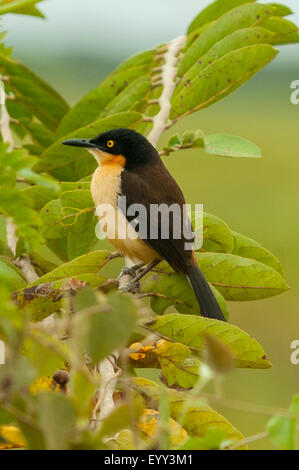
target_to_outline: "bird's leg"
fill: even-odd
[[[160,259],[156,259],[151,263],[144,268],[141,272],[134,277],[131,282],[130,282],[126,285],[120,288],[120,290],[127,292],[135,293],[139,291],[140,285],[139,281],[158,264],[162,261]],[[141,267],[139,266],[139,271]]]
[[[125,266],[121,271],[117,279],[118,281],[122,279],[122,278],[126,276],[130,276],[134,280],[137,276],[138,271],[144,266],[144,263],[142,262],[138,263],[138,264],[130,266]]]

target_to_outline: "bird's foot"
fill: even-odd
[[[143,263],[139,263],[130,267],[125,266],[121,271],[117,279],[119,281],[125,277],[131,277],[133,280],[136,276],[137,278],[138,271],[142,268],[144,264]]]
[[[138,277],[138,273],[140,270],[144,265],[143,263],[139,263],[130,267],[125,266],[122,270],[118,278],[119,284],[119,290],[123,292],[138,293],[140,288],[140,284],[137,279],[136,283],[134,279]]]

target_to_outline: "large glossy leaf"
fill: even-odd
[[[154,51],[146,51],[129,59],[122,64],[97,87],[89,93],[77,104],[72,108],[62,121],[57,133],[59,137],[66,135],[73,131],[99,119],[102,112],[109,104],[115,98],[128,87],[131,82],[147,74],[153,61]]]
[[[130,127],[137,123],[142,117],[139,113],[133,112],[121,113],[97,121],[70,134],[66,137],[58,140],[55,144],[48,148],[43,154],[39,162],[34,166],[34,170],[38,172],[46,171],[59,179],[67,181],[75,181],[91,174],[96,167],[95,159],[84,149],[74,148],[62,145],[62,142],[67,139],[82,138],[91,138],[102,132],[115,128],[122,127]],[[78,169],[71,166],[71,164],[76,164],[79,162],[83,163],[82,167]]]
[[[236,240],[236,254],[243,257],[257,260],[266,265],[271,267],[279,272],[284,277],[284,272],[280,262],[271,252],[263,247],[256,241],[246,236],[236,232],[233,232]]]
[[[269,45],[258,44],[260,45],[249,46],[230,52],[207,67],[182,90],[180,94],[175,97],[172,103],[170,118],[174,119],[206,107],[220,100],[238,88],[276,56],[277,52]]]
[[[206,23],[217,20],[218,18],[231,9],[243,4],[253,2],[256,0],[216,0],[199,13],[197,17],[193,20],[188,29],[188,34],[189,34],[199,27],[204,25]]]
[[[142,100],[146,98],[151,88],[152,82],[150,76],[142,76],[131,83],[110,102],[105,108],[102,112],[99,117],[101,118],[121,112],[128,111],[132,109],[139,111],[140,106],[142,106]]]
[[[53,144],[55,139],[54,133],[47,128],[43,125],[37,122],[33,119],[25,118],[20,118],[19,121],[26,130],[30,135],[36,145],[41,147],[41,151],[46,148]]]
[[[158,317],[156,321],[148,325],[152,330],[157,332],[173,341],[181,343],[187,346],[193,354],[200,356],[205,346],[205,335],[215,336],[219,340],[231,350],[235,367],[264,369],[272,366],[267,358],[264,351],[257,341],[238,327],[222,322],[216,320],[189,315],[169,314],[162,317]]]
[[[60,266],[44,276],[43,276],[35,283],[32,285],[36,285],[42,283],[49,283],[57,281],[64,281],[70,278],[75,278],[85,280],[84,276],[88,275],[92,276],[96,281],[97,277],[99,280],[99,284],[103,282],[103,278],[97,275],[100,270],[109,260],[111,253],[108,251],[102,250],[104,251],[97,251],[86,254]]]
[[[226,36],[239,29],[247,28],[253,26],[259,26],[263,19],[267,17],[272,13],[272,9],[268,5],[264,5],[252,3],[246,3],[227,12],[216,21],[211,23],[209,27],[200,35],[186,52],[179,65],[178,74],[180,76],[184,75],[189,68],[206,53],[209,49]]]
[[[214,410],[209,406],[200,401],[198,401],[193,397],[192,401],[186,413],[182,416],[182,412],[184,409],[184,405],[190,396],[185,392],[179,392],[169,389],[167,393],[169,398],[170,412],[171,417],[182,424],[190,436],[197,436],[201,437],[205,436],[209,429],[216,427],[223,430],[227,439],[234,441],[242,440],[245,437],[230,423],[221,415]],[[139,377],[132,379],[132,384],[134,389],[142,398],[148,406],[158,409],[160,400],[160,387],[155,383],[147,379]]]
[[[228,53],[246,46],[265,43],[273,43],[274,39],[274,34],[262,27],[251,27],[249,28],[245,28],[234,31],[219,41],[197,60],[189,69],[182,78],[181,82],[177,86],[173,95],[173,98],[179,94],[184,87],[188,87],[188,83],[192,80],[209,65],[224,56]]]
[[[272,44],[278,44],[299,43],[299,38],[298,27],[293,23],[289,21],[284,18],[275,17],[266,18],[263,22],[263,26],[273,33]]]
[[[23,191],[26,196],[31,202],[31,207],[36,210],[40,210],[47,204],[58,196],[58,191],[55,191],[55,189],[34,185],[36,186],[31,186],[23,190]]]
[[[196,253],[197,260],[200,267],[209,282],[219,290],[226,300],[235,300],[239,301],[246,300],[255,300],[270,297],[285,292],[288,288],[287,284],[279,272],[271,267],[252,259],[243,258],[237,255],[220,253]]]

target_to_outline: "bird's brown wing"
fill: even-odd
[[[168,218],[169,224],[169,237],[165,239],[163,236],[165,218],[163,223],[160,212],[156,213],[151,210],[151,205],[158,205],[165,204],[169,207],[174,204],[178,205],[183,213],[184,197],[179,187],[166,168],[161,160],[153,164],[141,166],[136,168],[132,171],[123,171],[121,177],[121,194],[126,197],[126,209],[134,204],[139,204],[145,206],[147,213],[147,226],[145,231],[139,230],[140,237],[164,259],[170,264],[175,271],[182,272],[187,272],[192,258],[192,249],[186,249],[186,243],[192,243],[192,231],[190,222],[182,217],[178,220],[176,215],[170,214]],[[126,214],[122,206],[121,209],[125,214],[127,219],[134,227],[138,231],[136,227],[136,216]],[[174,238],[174,225],[180,228],[180,239]],[[152,237],[153,232],[157,234],[157,238]]]

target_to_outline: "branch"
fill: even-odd
[[[122,370],[117,367],[116,362],[119,356],[119,352],[117,352],[100,362],[97,367],[101,377],[101,385],[98,391],[98,399],[93,411],[92,426],[94,430],[96,429],[98,424],[103,420],[113,411],[115,407],[114,398],[113,396],[118,376],[119,376]]]
[[[186,37],[184,36],[180,36],[169,43],[167,47],[166,51],[163,55],[165,62],[161,67],[161,75],[158,83],[162,85],[163,90],[158,102],[160,109],[159,113],[152,119],[153,125],[152,129],[147,139],[155,146],[157,145],[159,139],[168,126],[167,123],[171,107],[171,101],[172,95],[176,86],[175,77],[176,79],[177,70],[176,66],[178,61],[177,56],[185,43]]]

